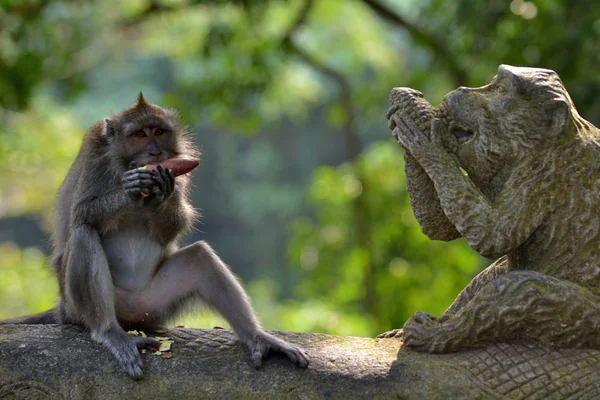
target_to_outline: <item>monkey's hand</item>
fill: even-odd
[[[154,197],[150,200],[155,203],[160,203],[170,197],[174,190],[175,186],[175,178],[172,172],[169,168],[163,170],[162,166],[158,165],[155,171],[152,171],[152,176],[153,182],[150,193]]]
[[[248,341],[251,353],[252,362],[255,368],[260,368],[263,360],[271,350],[281,353],[288,357],[292,362],[303,368],[307,367],[309,363],[309,357],[305,350],[299,347],[290,344],[278,338],[263,331],[260,331],[254,338]]]
[[[144,197],[150,196],[152,186],[155,183],[152,172],[141,169],[132,169],[124,173],[121,182],[123,188],[132,200],[139,203]]]
[[[393,132],[394,136],[403,147],[421,164],[428,160],[440,158],[448,154],[443,145],[440,130],[440,120],[436,118],[432,119],[429,137],[419,129],[406,112],[401,112],[399,117],[395,114],[390,117],[390,127],[394,125]]]
[[[150,346],[155,347],[159,347],[160,343],[156,339],[147,337],[138,337],[129,335],[120,329],[114,328],[105,332],[94,335],[94,339],[104,345],[117,359],[122,366],[129,377],[135,380],[139,380],[143,377],[141,356],[138,350]]]

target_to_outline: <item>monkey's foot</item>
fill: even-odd
[[[379,334],[378,336],[377,334],[377,338],[402,338],[404,335],[403,329],[393,329],[393,330]]]
[[[297,346],[288,343],[283,340],[276,337],[265,332],[259,332],[253,339],[248,342],[250,348],[252,361],[255,368],[260,368],[263,360],[271,350],[281,353],[288,357],[292,362],[300,367],[305,368],[308,366],[310,360],[308,355],[305,350]]]
[[[444,353],[449,351],[452,347],[452,326],[442,323],[441,320],[429,314],[422,312],[418,312],[408,319],[403,328],[404,334],[404,344],[411,349],[422,352],[433,353]]]
[[[113,329],[95,335],[95,340],[103,344],[117,359],[122,366],[129,377],[135,380],[139,380],[143,377],[141,356],[138,350],[149,346],[158,347],[160,343],[156,339],[148,337],[138,337],[129,335],[120,330]]]

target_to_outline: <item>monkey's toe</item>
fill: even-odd
[[[253,367],[256,369],[260,369],[262,366],[262,362],[263,358],[265,355],[260,351],[254,351],[251,356],[252,360]]]
[[[136,347],[139,349],[145,349],[149,347],[153,347],[157,348],[160,346],[160,342],[157,339],[149,337],[136,337],[135,340]]]
[[[302,368],[307,368],[310,363],[310,358],[308,354],[304,349],[298,348],[296,350],[296,359],[295,364]]]
[[[404,337],[404,333],[403,329],[395,329],[390,331],[382,333],[376,336],[378,338],[402,338]]]

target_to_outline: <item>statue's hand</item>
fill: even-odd
[[[436,118],[432,119],[429,137],[418,128],[406,112],[401,112],[399,116],[395,114],[390,117],[390,126],[394,124],[393,133],[403,147],[420,162],[440,156],[447,153],[443,145],[440,130],[440,120]]]

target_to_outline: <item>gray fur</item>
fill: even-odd
[[[122,327],[157,328],[194,301],[201,300],[224,316],[242,341],[248,343],[253,363],[257,368],[270,350],[281,352],[302,367],[308,366],[308,357],[304,351],[262,331],[242,287],[228,268],[205,242],[199,242],[178,250],[178,239],[191,227],[196,214],[188,199],[188,176],[176,178],[164,171],[155,174],[135,168],[146,164],[184,155],[192,157],[198,154],[187,138],[187,132],[179,123],[174,112],[146,102],[140,94],[138,102],[119,113],[98,123],[88,130],[79,153],[59,191],[56,206],[53,235],[53,264],[59,278],[61,301],[57,308],[42,315],[11,321],[18,323],[50,321],[82,325],[89,329],[93,338],[114,354],[131,378],[142,378],[142,364],[138,348],[156,344],[156,340],[129,336]],[[130,134],[142,129],[151,133],[157,127],[169,133],[142,139]],[[151,188],[147,187],[148,182],[154,182]]]

